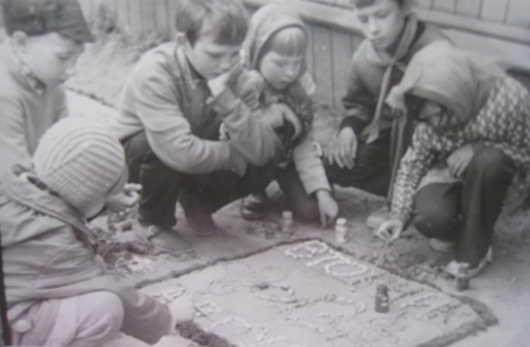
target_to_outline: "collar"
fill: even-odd
[[[193,89],[202,84],[206,84],[206,79],[201,75],[197,72],[189,60],[187,56],[185,48],[186,46],[184,34],[178,32],[176,41],[177,42],[174,54],[175,54],[175,59],[180,68],[182,74],[188,85],[191,85]]]

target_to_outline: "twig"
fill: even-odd
[[[374,267],[371,273],[370,277],[370,281],[372,281],[376,270],[378,269],[381,262],[385,254],[387,249],[391,242],[391,238],[389,238],[385,243],[382,249],[381,250]]]
[[[203,311],[196,306],[194,306],[194,308],[198,313],[206,318],[211,322],[213,323],[215,321]]]

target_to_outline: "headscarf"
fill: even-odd
[[[427,46],[415,54],[410,62],[400,83],[391,90],[386,102],[392,107],[405,108],[405,95],[411,95],[436,102],[450,111],[458,120],[460,125],[465,125],[475,117],[486,101],[493,85],[493,79],[504,74],[499,68],[475,62],[469,55],[446,42],[441,41]]]
[[[258,70],[260,61],[263,55],[263,49],[272,36],[283,29],[295,27],[301,29],[308,37],[307,28],[299,15],[287,7],[279,5],[272,4],[264,6],[254,13],[250,21],[249,31],[243,44],[243,54],[246,67],[252,70]],[[297,80],[283,91],[279,93],[266,86],[261,98],[264,104],[272,103],[275,98],[268,97],[275,94],[280,97],[281,101],[291,108],[301,121],[303,129],[302,135],[298,138],[302,138],[310,131],[313,118],[313,107],[311,97],[315,89],[314,83],[304,64]]]

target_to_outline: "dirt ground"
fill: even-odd
[[[436,253],[428,248],[426,240],[413,230],[393,245],[381,262],[381,267],[406,278],[430,285],[449,295],[464,295],[486,305],[498,322],[485,330],[466,337],[449,345],[456,347],[503,346],[528,346],[530,339],[530,319],[526,305],[530,304],[530,250],[530,211],[522,209],[510,213],[505,212],[499,220],[493,245],[494,261],[479,277],[471,281],[471,289],[462,293],[455,292],[455,283],[442,275],[441,268],[451,259],[451,255]],[[324,230],[315,225],[298,225],[295,234],[286,239],[284,235],[266,232],[278,222],[283,200],[276,186],[272,185],[268,191],[277,203],[265,222],[251,224],[239,218],[238,201],[215,213],[214,219],[226,230],[223,234],[207,238],[197,238],[187,226],[180,210],[177,214],[181,222],[180,231],[194,244],[194,254],[188,258],[178,259],[165,255],[154,255],[147,245],[139,244],[132,235],[138,231],[138,227],[134,222],[134,216],[105,216],[95,222],[94,226],[100,230],[105,246],[100,249],[105,255],[111,269],[133,280],[141,287],[212,265],[221,260],[238,258],[284,242],[299,239],[315,238],[334,244],[334,234],[332,230]],[[122,86],[141,50],[116,39],[110,39],[90,46],[80,60],[77,75],[69,84],[70,112],[76,116],[100,117],[104,121],[115,112]],[[376,262],[381,246],[364,224],[367,215],[382,205],[382,200],[354,189],[336,188],[342,216],[348,219],[350,230],[350,241],[342,247],[357,258],[372,264]],[[315,123],[317,139],[324,140],[333,135],[338,119],[331,110],[321,107]],[[514,339],[526,342],[517,345]]]

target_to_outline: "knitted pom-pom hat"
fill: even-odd
[[[53,191],[84,216],[98,204],[105,200],[109,193],[119,189],[126,182],[127,176],[124,151],[120,143],[110,132],[105,125],[93,120],[76,117],[69,117],[58,122],[47,131],[41,139],[33,158],[33,162],[36,175]]]

